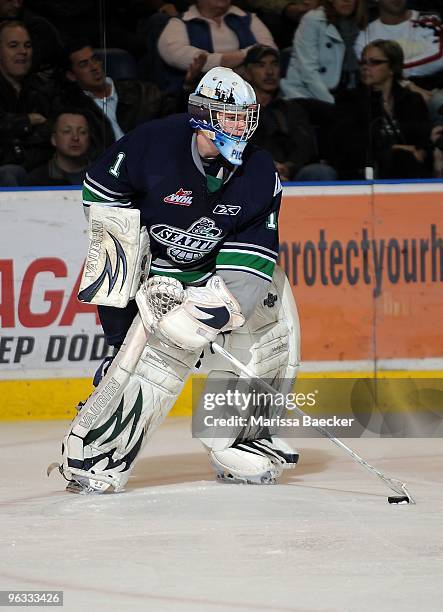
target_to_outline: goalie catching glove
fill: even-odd
[[[168,277],[155,276],[144,283],[136,294],[136,300],[142,320],[147,329],[154,331],[167,342],[189,351],[194,351],[199,348],[203,349],[208,343],[214,341],[220,332],[229,331],[242,326],[245,321],[237,301],[229,291],[222,279],[218,276],[212,276],[204,287],[190,287],[184,290],[178,280]],[[166,296],[181,303],[165,313],[163,312]],[[152,295],[159,295],[158,301],[153,301]]]

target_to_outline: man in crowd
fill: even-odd
[[[79,185],[83,182],[89,161],[89,153],[90,143],[88,118],[85,112],[67,108],[61,111],[56,115],[53,125],[53,131],[51,137],[51,143],[55,148],[55,154],[48,162],[32,171],[28,176],[26,181],[27,185],[57,186],[66,185]]]
[[[0,186],[15,186],[23,184],[26,173],[47,160],[51,156],[50,131],[47,120],[51,110],[51,93],[47,83],[35,75],[30,74],[32,59],[32,45],[29,33],[23,23],[16,21],[5,21],[0,24]]]
[[[248,53],[245,60],[245,74],[255,91],[257,99],[261,106],[261,117],[259,125],[252,139],[253,143],[270,152],[273,158],[282,180],[286,181],[295,180],[335,180],[337,173],[328,165],[319,163],[315,133],[309,122],[306,112],[295,100],[287,100],[282,98],[279,91],[280,77],[280,61],[279,52],[272,47],[260,46],[254,46]]]
[[[54,67],[58,60],[61,49],[61,38],[56,28],[47,20],[31,11],[25,4],[24,0],[0,0],[0,23],[4,21],[19,20],[24,23],[31,37],[33,48],[33,70],[46,70]]]
[[[62,103],[89,110],[93,119],[92,132],[93,143],[100,151],[119,139],[129,131],[146,121],[173,113],[176,109],[176,99],[170,95],[165,94],[153,83],[136,80],[113,80],[105,74],[101,60],[86,41],[76,41],[65,49],[65,66],[66,86],[62,94]]]

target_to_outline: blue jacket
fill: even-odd
[[[184,22],[188,33],[190,44],[195,47],[213,53],[213,46],[209,24],[202,19],[195,18]],[[239,41],[239,48],[242,49],[253,45],[257,42],[255,37],[250,28],[251,18],[251,14],[247,13],[246,15],[242,16],[234,14],[230,14],[226,15],[225,20],[226,25],[235,33]]]
[[[157,53],[155,61],[161,64],[160,66],[154,66],[153,70],[160,78],[153,78],[163,90],[167,92],[180,93],[182,89],[185,72],[172,67],[162,60],[162,59]],[[210,28],[208,23],[204,20],[197,17],[192,19],[183,21],[186,28],[189,40],[189,44],[199,49],[212,53],[214,52]],[[256,38],[250,27],[251,25],[252,13],[246,13],[245,15],[229,14],[225,16],[225,22],[228,28],[232,30],[238,39],[239,43],[239,50],[252,46],[257,43]]]
[[[328,22],[323,7],[307,12],[300,22],[295,34],[290,60],[286,76],[281,82],[281,89],[286,98],[313,98],[327,102],[334,103],[334,98],[330,91],[337,87],[340,81],[345,48],[343,40],[336,27]]]

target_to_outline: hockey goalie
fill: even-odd
[[[62,443],[62,462],[59,469],[68,482],[68,490],[83,493],[118,492],[124,488],[144,444],[167,415],[194,369],[207,372],[209,383],[214,376],[235,381],[239,373],[218,355],[210,354],[211,343],[221,343],[259,378],[270,380],[277,391],[294,382],[299,361],[299,323],[293,296],[285,275],[276,264],[278,252],[278,217],[282,188],[271,156],[248,143],[258,124],[259,108],[252,87],[231,70],[219,67],[208,71],[189,98],[188,112],[143,124],[111,146],[91,167],[84,182],[83,202],[89,221],[89,246],[78,299],[97,304],[106,339],[115,352],[101,365],[94,378],[95,391],[79,409]],[[285,467],[295,466],[299,455],[280,439],[255,428],[245,428],[231,436],[201,438],[218,480],[234,483],[270,484],[276,482]]]

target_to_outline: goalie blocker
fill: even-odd
[[[146,227],[140,227],[140,211],[136,209],[126,209],[114,206],[111,211],[105,207],[93,204],[89,208],[89,226],[88,230],[89,246],[81,281],[78,297],[80,301],[101,305],[111,306],[122,308],[128,304],[129,300],[134,298],[139,287],[143,275],[148,273],[151,259],[148,234]]]

